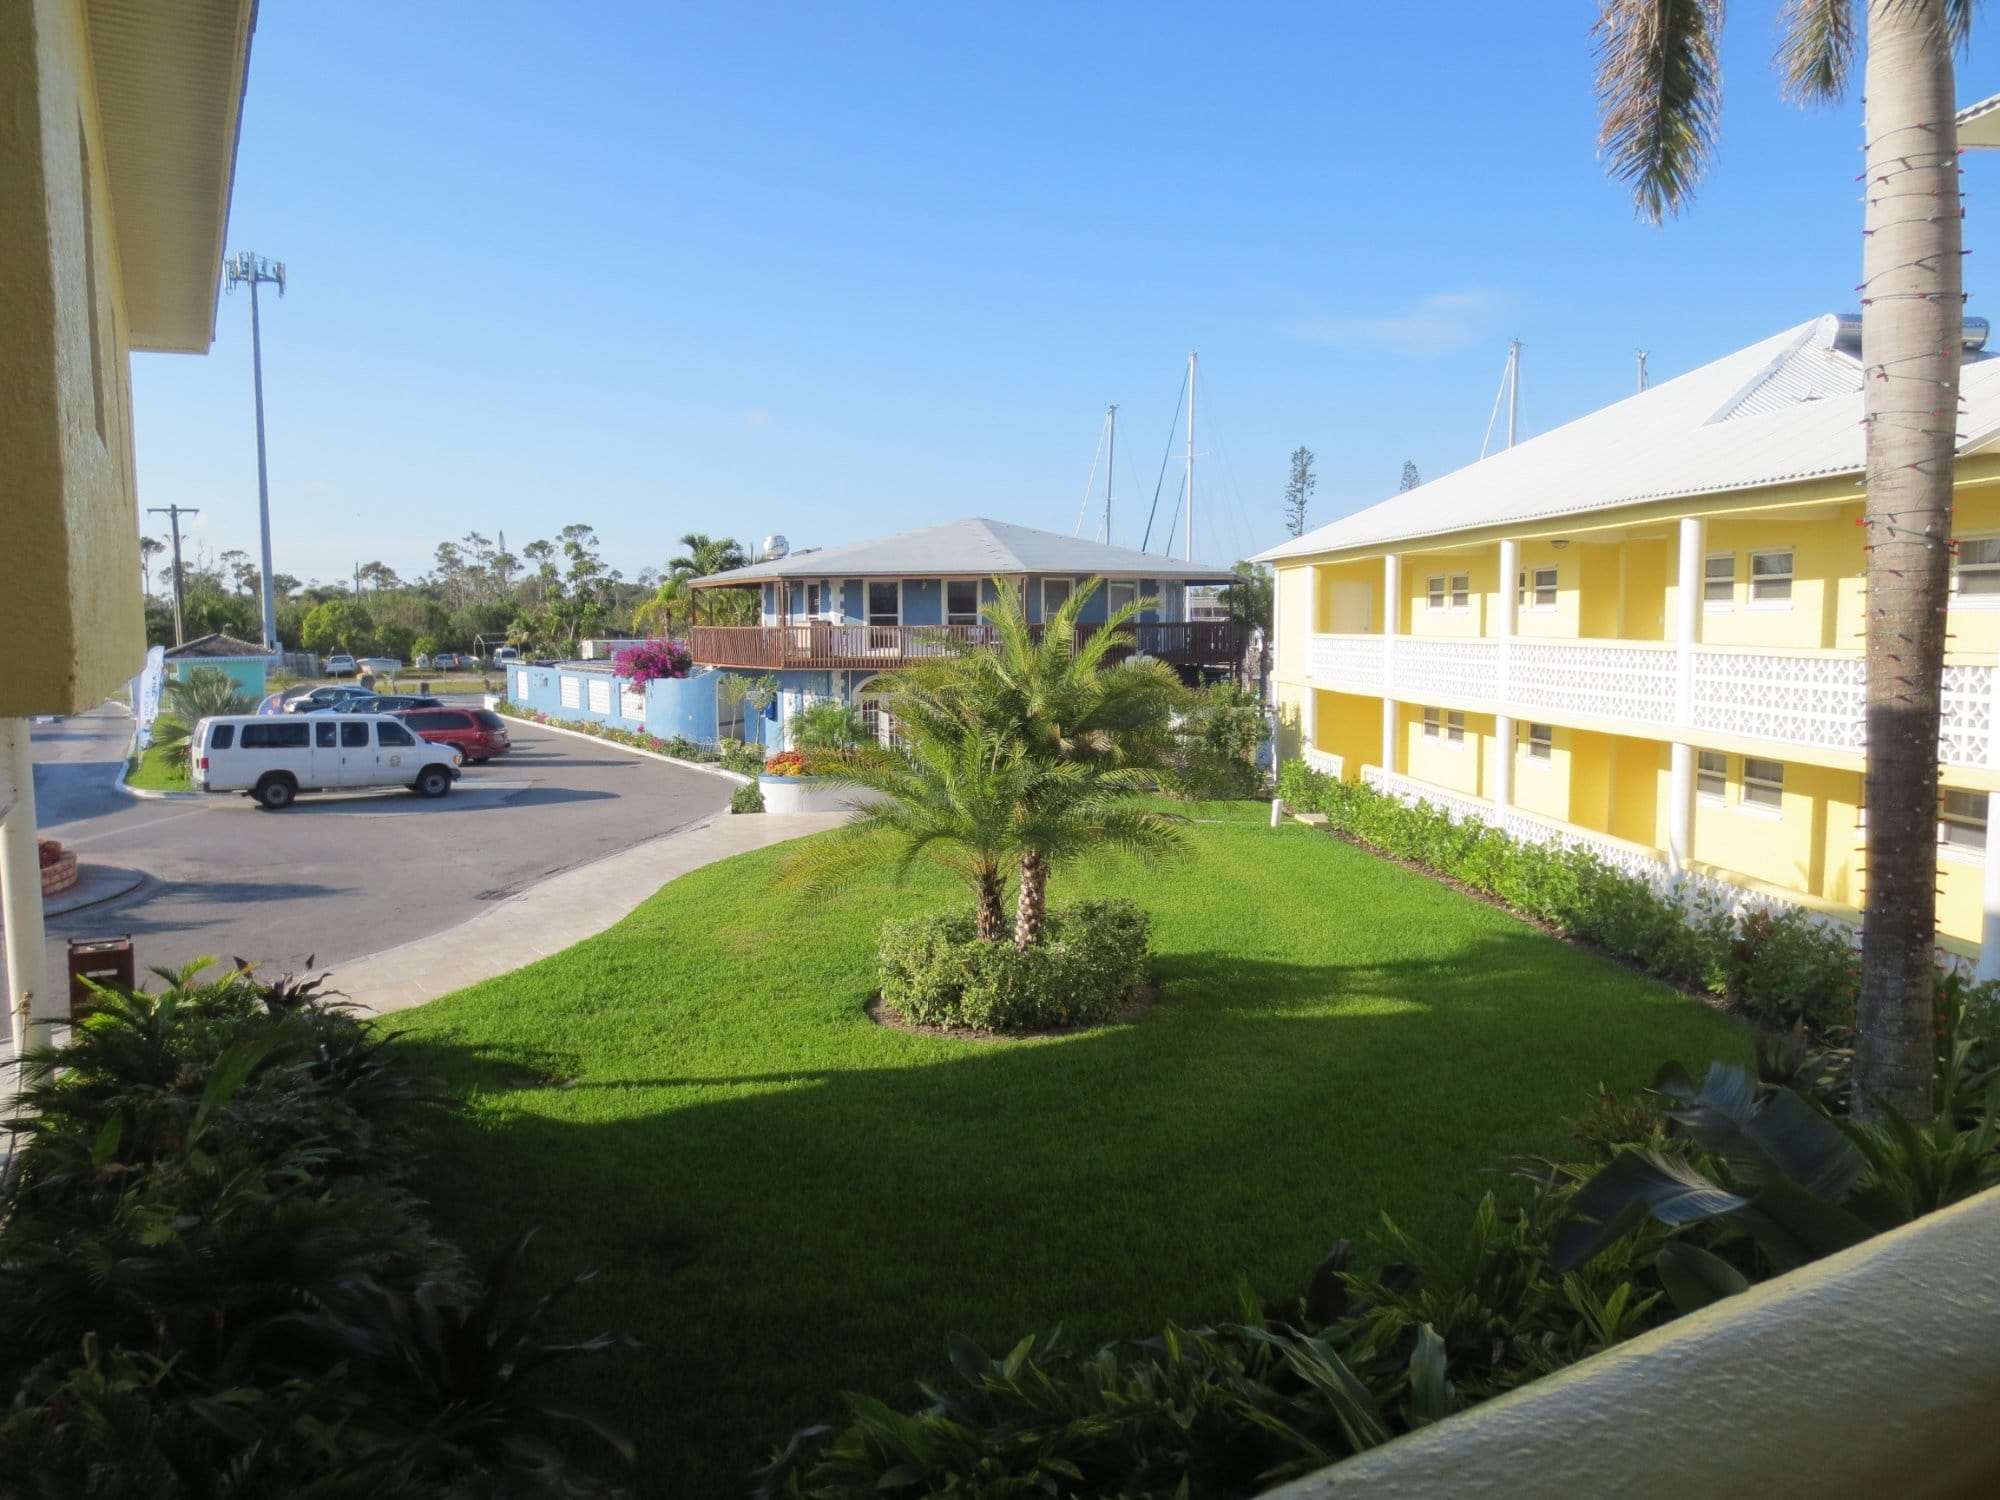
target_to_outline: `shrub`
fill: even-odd
[[[1475,819],[1456,821],[1440,808],[1397,798],[1287,761],[1280,771],[1281,797],[1293,808],[1327,814],[1329,826],[1377,849],[1467,885],[1579,940],[1594,944],[1668,981],[1728,997],[1764,1020],[1785,1025],[1800,1020],[1819,1030],[1846,1024],[1852,1014],[1856,984],[1853,942],[1842,928],[1801,910],[1752,906],[1736,913],[1695,889],[1659,890],[1646,880],[1616,868],[1589,849],[1557,844],[1525,844]]]
[[[1254,761],[1266,732],[1265,710],[1252,693],[1233,684],[1221,683],[1190,691],[1177,721],[1167,760],[1171,789],[1185,799],[1243,799],[1258,794],[1264,778]]]
[[[831,698],[816,698],[792,720],[792,735],[801,750],[834,752],[855,748],[869,740],[867,728],[858,710]]]
[[[1043,942],[1022,951],[1005,942],[983,943],[976,938],[971,913],[938,913],[886,925],[877,954],[883,998],[911,1023],[1009,1033],[1102,1023],[1126,1003],[1145,981],[1150,919],[1130,900],[1082,902],[1051,910]]]
[[[765,804],[761,789],[755,782],[735,788],[731,798],[730,811],[734,814],[760,814],[766,811]]]

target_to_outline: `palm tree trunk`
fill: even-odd
[[[1047,867],[1040,854],[1030,849],[1021,855],[1014,940],[1016,950],[1025,950],[1041,941],[1046,910],[1046,889]]]
[[[1857,1029],[1855,1114],[1865,1120],[1888,1107],[1917,1122],[1930,1119],[1933,1045],[1938,739],[1952,519],[1952,487],[1963,313],[1953,62],[1944,26],[1944,0],[1869,0],[1865,83],[1866,205],[1862,322],[1867,437],[1866,704],[1866,902]]]
[[[1002,884],[997,872],[983,872],[976,882],[976,936],[982,943],[998,943],[1006,929]]]

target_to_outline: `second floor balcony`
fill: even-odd
[[[697,664],[747,670],[882,670],[946,654],[960,644],[989,645],[995,642],[994,628],[984,623],[922,626],[802,621],[786,624],[746,626],[697,626],[690,631],[689,647]],[[1118,655],[1144,654],[1181,669],[1218,672],[1237,668],[1248,645],[1242,625],[1234,619],[1138,623],[1125,628],[1136,644]],[[1100,627],[1085,625],[1077,632],[1080,640]]]

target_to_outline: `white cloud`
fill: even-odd
[[[1288,337],[1303,342],[1333,345],[1368,345],[1401,354],[1418,356],[1447,354],[1462,349],[1486,333],[1498,301],[1487,292],[1440,292],[1425,296],[1402,312],[1381,315],[1320,317],[1293,322],[1283,330]]]

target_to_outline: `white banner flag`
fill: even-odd
[[[162,646],[155,645],[149,649],[143,669],[134,681],[133,710],[137,723],[139,745],[143,748],[151,743],[151,727],[159,712],[164,680],[164,655]]]

